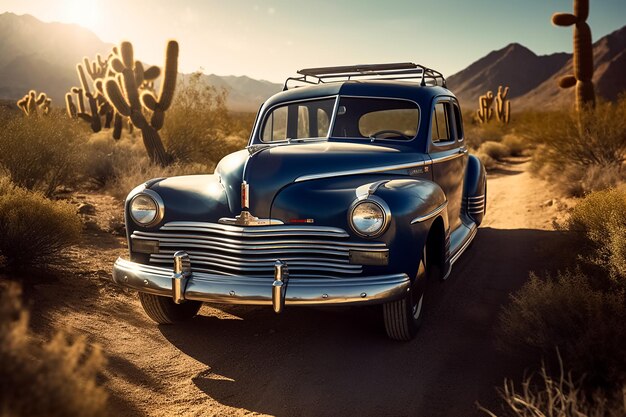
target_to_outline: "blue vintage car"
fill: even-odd
[[[477,158],[467,154],[460,106],[439,72],[411,63],[305,69],[286,81],[284,90],[268,99],[260,109],[247,148],[222,158],[212,175],[196,175],[154,179],[133,189],[126,200],[125,210],[130,258],[115,261],[112,280],[123,286],[138,290],[146,314],[159,323],[174,323],[196,315],[203,302],[272,306],[276,313],[293,306],[380,305],[388,336],[398,340],[411,340],[422,321],[425,283],[429,280],[447,278],[455,262],[472,241],[485,214],[486,182],[485,168]]]

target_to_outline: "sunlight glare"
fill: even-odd
[[[99,0],[64,0],[61,8],[64,20],[75,23],[88,29],[95,30],[98,28],[100,22],[99,15]]]

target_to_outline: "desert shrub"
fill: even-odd
[[[5,177],[0,177],[0,258],[0,265],[9,266],[46,266],[56,264],[62,261],[62,250],[79,240],[82,225],[74,207],[69,203],[62,201],[52,201],[39,194],[14,185]]]
[[[626,413],[626,403],[622,403],[620,393],[610,396],[598,391],[591,395],[585,392],[580,381],[573,378],[571,373],[566,373],[559,357],[559,371],[557,376],[553,378],[544,363],[538,375],[531,375],[524,378],[519,392],[511,380],[505,380],[503,388],[498,390],[504,402],[503,412],[500,416],[522,417],[621,417]],[[478,405],[479,409],[492,417],[499,417],[488,409]]]
[[[491,170],[497,167],[498,164],[496,160],[487,154],[479,150],[473,154],[478,157],[484,166],[487,171]]]
[[[511,155],[508,147],[498,142],[488,141],[483,143],[482,143],[478,149],[478,153],[482,153],[487,155],[496,160],[500,160],[505,157]]]
[[[87,132],[78,123],[59,114],[54,114],[49,117],[25,117],[16,114],[10,115],[4,114],[3,119],[3,125],[0,131],[0,170],[9,175],[14,183],[30,190],[38,190],[49,196],[53,193],[58,185],[75,181],[80,171],[77,167],[81,166],[83,159],[81,144],[86,140]]]
[[[504,136],[514,129],[514,124],[506,125],[493,120],[487,124],[480,124],[475,119],[475,114],[467,113],[464,117],[464,126],[465,138],[469,147],[476,149],[484,142],[500,142]]]
[[[584,192],[600,189],[605,184],[609,184],[626,179],[624,164],[626,160],[626,96],[614,103],[599,103],[595,109],[586,114],[584,124],[585,128],[580,130],[577,113],[564,111],[536,114],[526,120],[525,133],[533,142],[542,145],[542,150],[534,153],[533,170],[551,178],[559,177],[567,167],[573,167],[581,172],[581,176],[591,167],[596,166],[602,168],[595,171],[595,175],[585,177]]]
[[[512,298],[511,302],[501,313],[499,323],[499,339],[502,346],[512,351],[535,351],[549,357],[557,346],[564,360],[576,375],[586,375],[585,382],[590,387],[621,387],[626,377],[626,346],[623,342],[626,338],[626,299],[623,291],[604,291],[592,287],[588,278],[579,271],[560,274],[556,279],[540,279],[534,275]]]
[[[584,198],[574,207],[567,224],[567,229],[583,234],[589,244],[591,250],[585,255],[583,259],[589,260],[605,269],[611,277],[621,281],[622,285],[626,285],[626,185],[619,188],[591,193]]]
[[[514,134],[508,134],[503,138],[501,143],[508,148],[510,156],[522,156],[526,152],[530,150],[530,147],[528,141],[521,137]]]
[[[57,333],[49,342],[39,343],[28,330],[29,314],[22,306],[20,291],[13,285],[1,285],[0,290],[0,415],[13,417],[50,416],[100,416],[105,414],[104,409],[108,395],[97,382],[96,377],[104,365],[104,358],[98,346],[89,346],[84,337],[75,337],[65,333]]]
[[[226,92],[210,86],[203,81],[201,73],[195,73],[190,76],[179,85],[171,107],[168,111],[163,132],[163,139],[169,153],[178,161],[184,163],[193,162],[210,165],[215,164],[224,156],[236,150],[242,149],[247,143],[247,136],[241,136],[241,126],[233,122],[225,104]]]

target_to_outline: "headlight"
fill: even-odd
[[[163,218],[164,212],[164,206],[160,196],[153,191],[149,190],[145,190],[132,197],[132,198],[129,204],[129,212],[132,219],[141,226],[149,226],[157,223]]]
[[[359,200],[353,204],[349,213],[349,219],[351,227],[358,235],[366,237],[375,237],[380,235],[385,231],[388,226],[391,216],[390,210],[384,201],[374,196],[369,196],[367,199]]]

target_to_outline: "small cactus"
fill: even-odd
[[[595,97],[594,88],[592,80],[594,69],[592,40],[590,26],[586,23],[589,13],[589,0],[574,0],[574,13],[555,13],[552,17],[552,21],[554,25],[567,27],[574,25],[574,33],[573,38],[574,52],[573,59],[574,75],[569,75],[565,76],[558,81],[561,88],[568,88],[576,86],[576,108],[580,116],[582,110],[586,107],[595,107]]]
[[[495,112],[497,120],[500,122],[507,124],[510,122],[510,112],[511,104],[507,97],[509,89],[509,86],[504,87],[500,86],[498,88],[498,92],[495,99]]]
[[[51,111],[51,99],[47,97],[46,93],[41,93],[37,96],[36,91],[32,90],[21,99],[16,102],[17,106],[23,111],[26,116],[38,116],[40,111],[43,116],[49,115]]]
[[[477,115],[478,119],[481,124],[489,123],[493,116],[494,111],[492,107],[494,100],[494,96],[492,91],[488,91],[486,94],[479,97],[479,108],[477,111]]]

